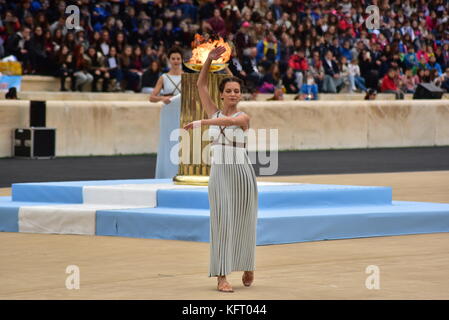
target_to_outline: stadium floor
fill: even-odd
[[[215,279],[207,278],[209,243],[168,240],[142,239],[115,237],[35,234],[17,233],[0,233],[0,254],[2,281],[0,288],[0,299],[179,299],[183,300],[210,299],[285,299],[289,300],[306,299],[449,299],[448,278],[449,253],[447,249],[449,234],[445,233],[308,242],[280,245],[258,246],[256,250],[257,261],[254,286],[250,288],[243,287],[240,280],[241,272],[233,272],[229,278],[236,291],[232,294],[225,294],[215,291]],[[393,200],[449,202],[449,171],[423,171],[419,172],[285,176],[257,178],[266,181],[292,181],[314,183],[369,185],[390,185],[393,189]],[[77,265],[80,269],[80,290],[68,290],[65,286],[67,265]],[[379,278],[380,288],[370,290],[364,285],[367,278],[366,268],[373,265],[379,267]],[[0,189],[0,194],[9,195],[10,189]]]
[[[246,288],[241,283],[241,272],[233,272],[229,278],[235,291],[232,295],[215,291],[215,280],[207,277],[209,245],[205,243],[182,241],[93,236],[55,235],[16,233],[0,233],[0,272],[3,276],[0,288],[0,299],[199,299],[240,299],[244,300],[275,299],[448,299],[449,233],[444,233],[308,242],[280,245],[258,246],[256,251],[257,267],[253,288]],[[311,183],[368,185],[387,185],[393,187],[393,200],[441,202],[449,203],[449,191],[448,148],[405,148],[374,150],[312,151],[280,153],[281,173],[302,170],[303,174],[266,177],[257,177],[261,181],[285,181]],[[17,160],[21,165],[8,166],[9,170],[1,170],[1,183],[26,181],[28,172],[34,172],[29,178],[45,181],[87,179],[150,178],[155,159],[150,156],[129,157],[62,158],[51,160]],[[80,290],[68,290],[65,286],[67,265],[77,265],[80,269]],[[366,288],[367,266],[379,267],[379,290]],[[0,166],[15,163],[15,159],[0,159]],[[2,188],[0,195],[10,195],[10,188]],[[298,163],[297,168],[285,167],[285,163]],[[369,172],[344,174],[352,169]],[[318,174],[322,171],[332,171],[339,174]]]

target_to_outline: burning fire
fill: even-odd
[[[231,48],[227,42],[226,42],[220,37],[217,39],[210,38],[207,40],[199,34],[196,34],[193,42],[192,43],[192,56],[188,63],[193,64],[198,64],[203,65],[205,62],[210,51],[216,47],[223,46],[227,49],[218,60],[213,61],[214,64],[223,64],[230,60],[231,52]]]

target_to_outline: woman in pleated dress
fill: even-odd
[[[160,129],[155,176],[156,179],[170,179],[177,175],[178,169],[178,164],[171,161],[170,156],[171,150],[178,148],[178,141],[170,139],[173,130],[179,129],[181,109],[180,97],[181,93],[182,59],[182,50],[176,47],[172,47],[168,53],[168,57],[171,67],[169,72],[162,74],[159,78],[154,89],[149,98],[150,102],[157,102],[162,101],[164,105],[161,111],[160,118]],[[159,95],[162,90],[164,95]]]
[[[217,290],[224,292],[233,292],[233,288],[226,278],[232,271],[243,271],[242,281],[245,286],[250,286],[254,279],[256,239],[256,230],[258,207],[258,195],[256,177],[254,170],[247,153],[245,134],[249,127],[250,117],[245,113],[237,110],[237,105],[240,100],[242,83],[240,79],[235,77],[229,77],[222,80],[219,86],[221,98],[223,102],[223,109],[219,110],[209,95],[207,85],[207,74],[212,61],[219,59],[226,49],[218,47],[211,51],[200,73],[197,84],[202,105],[208,115],[208,119],[197,120],[185,125],[184,129],[198,128],[202,125],[209,126],[209,134],[212,140],[211,147],[211,167],[208,188],[208,192],[210,208],[210,254],[209,277],[218,277]]]

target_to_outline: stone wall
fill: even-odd
[[[251,128],[256,131],[260,129],[278,129],[278,150],[335,149],[449,145],[449,104],[447,100],[394,100],[390,101],[327,101],[305,102],[292,101],[272,102],[241,102],[239,108],[251,116]],[[159,117],[162,104],[142,101],[47,101],[47,127],[57,128],[56,156],[108,155],[127,154],[156,153],[159,135]],[[29,126],[29,101],[21,101],[1,100],[0,105],[0,157],[8,157],[12,155],[12,129]],[[256,149],[253,144],[249,150]]]

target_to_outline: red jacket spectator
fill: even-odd
[[[381,90],[382,92],[389,91],[397,91],[398,89],[394,78],[391,78],[387,73],[382,80]]]
[[[305,71],[309,69],[307,60],[303,55],[301,56],[297,54],[293,54],[290,58],[288,62],[288,64],[293,70],[298,71]]]

